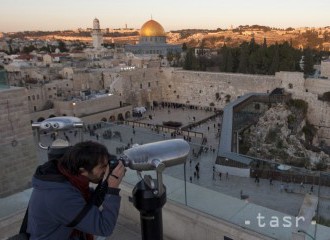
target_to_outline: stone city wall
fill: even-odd
[[[318,140],[319,142],[323,140],[324,141],[328,144],[330,144],[330,103],[318,100],[318,96],[312,93],[300,92],[293,91],[292,94],[292,98],[297,99],[301,99],[307,102],[308,104],[308,108],[307,117],[308,121],[318,129]]]
[[[56,114],[55,109],[50,109],[48,110],[35,112],[31,112],[29,115],[31,121],[34,122],[38,122],[38,120],[42,118],[45,119],[49,118],[52,114],[53,115],[57,117],[61,115],[57,115],[57,112]]]
[[[1,154],[0,163],[0,197],[6,196],[22,189],[28,187],[33,173],[37,164],[36,150],[33,138],[28,108],[27,97],[25,88],[12,88],[0,91],[0,126],[1,130],[0,135],[0,150]]]
[[[214,104],[214,107],[221,109],[229,102],[244,94],[252,92],[270,92],[275,88],[280,87],[293,94],[294,98],[302,99],[309,103],[308,119],[311,123],[319,128],[318,132],[320,139],[328,141],[330,123],[329,104],[318,100],[317,93],[328,91],[329,87],[327,80],[317,79],[304,79],[303,73],[297,72],[279,72],[274,76],[239,74],[200,72],[177,70],[171,68],[155,69],[144,69],[126,73],[123,77],[123,94],[129,102],[136,106],[136,104],[146,106],[154,101],[164,101],[203,106],[209,106]],[[125,95],[128,91],[129,95]]]
[[[118,83],[113,87],[120,91],[125,98],[126,102],[131,103],[134,107],[139,106],[151,106],[153,101],[158,101],[162,100],[162,81],[168,81],[165,77],[163,69],[155,68],[150,69],[138,69],[133,71],[123,72],[119,73],[122,77],[122,83]]]
[[[321,95],[326,92],[330,92],[330,79],[323,79],[307,78],[305,81],[305,85],[306,91],[316,94]]]
[[[322,61],[321,64],[321,76],[328,77],[330,80],[330,61],[328,60],[326,61]]]
[[[103,89],[102,71],[91,71],[93,72],[87,71],[75,71],[73,75],[73,90],[78,92],[84,90],[92,89],[93,90],[99,90]]]
[[[80,101],[55,101],[54,104],[56,111],[57,115],[63,115],[80,117],[82,116],[89,115],[108,110],[116,108],[118,108],[123,105],[123,101],[121,97],[116,95],[112,95],[110,96],[105,96],[88,100]]]
[[[162,82],[163,86],[163,100],[170,102],[188,103],[194,105],[208,106],[213,105],[217,108],[223,108],[227,102],[235,99],[240,96],[250,92],[270,92],[279,85],[279,80],[272,76],[253,75],[243,74],[216,73],[204,72],[177,71],[172,71],[172,77]]]
[[[330,91],[330,84],[326,81],[330,80],[316,79],[304,79],[303,73],[279,72],[281,73],[276,73],[276,77],[281,78],[282,87],[286,87],[286,91],[292,93],[292,98],[297,99],[302,99],[308,103],[308,107],[307,118],[309,122],[313,125],[318,128],[318,141],[324,141],[330,144],[330,107],[330,103],[318,100],[318,95],[323,92]]]
[[[115,121],[118,120],[119,116],[120,115],[124,117],[125,118],[131,116],[132,112],[132,106],[130,105],[125,107],[124,107],[106,111],[87,116],[81,118],[85,125],[87,124],[91,124],[99,122],[105,120],[108,122],[115,120]]]

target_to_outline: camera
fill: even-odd
[[[110,173],[116,168],[120,161],[122,162],[125,167],[129,166],[127,165],[129,164],[125,164],[127,163],[121,158],[118,159],[115,155],[109,154],[108,155],[108,161],[110,172]]]

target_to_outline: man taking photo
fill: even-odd
[[[79,143],[69,148],[61,158],[51,160],[38,167],[33,177],[32,182],[33,189],[28,208],[27,232],[32,240],[52,239],[56,240],[61,239],[85,239],[89,240],[93,239],[93,235],[103,236],[107,236],[111,235],[116,224],[120,206],[119,185],[121,182],[126,170],[123,164],[119,161],[118,165],[113,169],[109,169],[108,163],[110,156],[105,146],[96,142],[88,141]],[[89,183],[94,183],[99,184],[95,191],[89,187]],[[98,208],[101,204],[102,209]]]

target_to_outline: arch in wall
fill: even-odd
[[[129,111],[128,110],[125,114],[125,119],[129,118],[131,116],[131,112]]]
[[[48,117],[51,118],[56,117],[56,116],[52,114]]]
[[[101,120],[101,122],[107,122],[107,120],[104,116]]]
[[[124,118],[122,113],[119,113],[117,117],[118,121],[124,121]]]
[[[114,115],[113,115],[109,117],[109,122],[114,122],[116,119]]]

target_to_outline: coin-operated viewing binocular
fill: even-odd
[[[112,155],[109,156],[109,161],[110,169],[114,169],[120,161],[127,167],[137,171],[140,180],[135,186],[133,190],[131,199],[133,204],[140,213],[141,228],[142,240],[159,240],[163,239],[162,215],[162,208],[166,202],[166,188],[163,183],[163,179],[162,174],[165,168],[185,163],[190,150],[189,144],[184,139],[173,139],[140,145],[135,146],[129,149],[125,150],[121,156],[117,158]],[[32,127],[37,130],[37,135],[39,146],[43,149],[49,148],[40,142],[40,131],[53,132],[61,130],[71,130],[77,128],[82,130],[83,123],[79,118],[73,117],[54,117],[39,123],[33,123]],[[157,178],[153,179],[150,175],[141,176],[141,171],[156,171]]]
[[[67,117],[57,117],[49,118],[41,122],[36,122],[32,123],[32,129],[37,131],[37,138],[39,147],[43,149],[49,149],[51,146],[45,146],[45,145],[41,143],[40,136],[41,133],[54,133],[60,131],[65,131],[69,130],[78,129],[80,132],[80,137],[82,142],[82,135],[81,131],[84,125],[81,119],[74,117],[69,116]]]
[[[134,147],[124,151],[122,156],[118,160],[123,162],[125,166],[137,171],[141,179],[135,186],[132,193],[132,201],[137,210],[140,212],[141,232],[143,240],[159,240],[163,239],[162,214],[162,208],[166,202],[166,188],[163,183],[162,173],[165,169],[165,168],[185,163],[190,150],[190,147],[188,143],[182,139],[171,139],[173,140],[168,140],[150,143]],[[145,175],[143,179],[140,171],[149,171],[151,170],[155,170],[157,175],[157,179],[153,179],[150,175]]]

